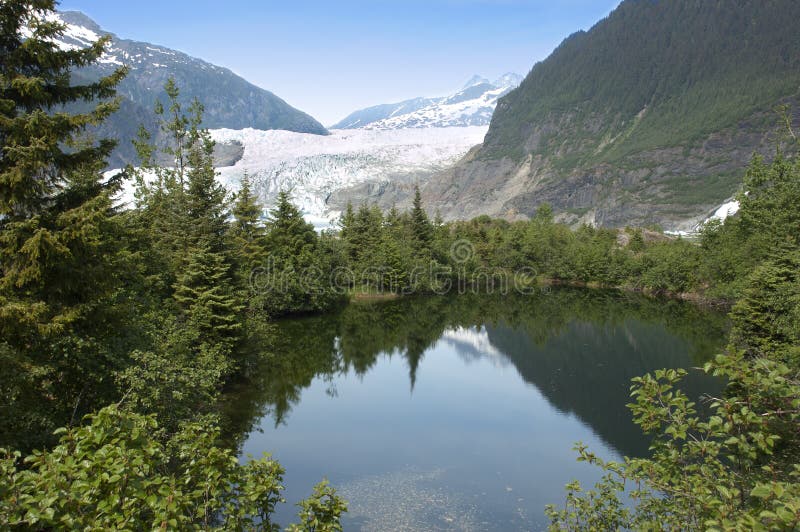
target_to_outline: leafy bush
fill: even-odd
[[[110,406],[89,417],[87,425],[72,429],[60,429],[61,442],[50,451],[35,453],[22,459],[19,452],[1,451],[0,468],[5,480],[0,486],[0,527],[34,530],[63,529],[105,530],[112,529],[278,530],[278,526],[269,520],[277,504],[285,501],[281,498],[283,468],[267,455],[241,465],[232,451],[216,446],[219,431],[216,427],[196,423],[187,425],[166,445],[151,436],[159,430],[155,418],[126,412],[117,406]],[[339,520],[347,505],[325,481],[317,486],[311,498],[301,503],[301,523],[294,530],[321,531],[341,530]]]

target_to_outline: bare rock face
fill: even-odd
[[[549,158],[533,151],[520,162],[508,157],[496,159],[480,157],[483,146],[476,146],[455,166],[431,177],[423,188],[423,198],[431,210],[438,210],[445,219],[464,219],[484,214],[511,219],[531,217],[542,203],[549,203],[557,214],[557,220],[572,224],[585,223],[608,227],[657,225],[665,228],[689,229],[709,215],[717,206],[736,192],[753,154],[760,154],[769,160],[780,138],[767,113],[759,113],[734,127],[712,133],[689,148],[660,148],[634,154],[613,165],[608,163],[588,164],[566,171],[557,168]],[[544,136],[551,124],[530,131],[526,144],[533,147]],[[795,107],[794,122],[800,125],[800,110]],[[564,148],[563,154],[568,155],[573,148]]]

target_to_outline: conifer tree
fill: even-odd
[[[734,326],[731,336],[732,344],[746,353],[749,357],[758,357],[773,353],[782,355],[787,362],[797,366],[800,360],[800,252],[793,243],[787,242],[773,253],[769,260],[758,266],[749,277],[743,296],[733,308],[731,315]]]
[[[188,210],[186,185],[187,157],[191,141],[196,140],[201,118],[200,107],[193,107],[194,114],[190,117],[185,116],[178,100],[180,92],[173,79],[169,78],[164,87],[168,100],[167,111],[161,102],[156,103],[154,111],[160,122],[160,128],[167,136],[167,143],[159,149],[152,142],[151,135],[141,126],[138,137],[134,142],[140,161],[139,168],[129,167],[128,171],[134,176],[137,184],[136,193],[138,222],[151,241],[145,252],[157,267],[151,276],[151,281],[162,288],[162,296],[167,297],[175,280],[175,272],[180,271],[192,243],[191,233],[194,229]],[[156,155],[160,152],[168,157],[173,164],[166,165],[158,164]],[[194,132],[193,139],[189,139],[188,129]]]
[[[415,184],[413,204],[411,214],[412,229],[415,240],[420,250],[429,250],[433,235],[433,227],[423,207],[419,187]]]
[[[357,249],[353,244],[352,240],[355,224],[355,214],[352,203],[348,200],[345,210],[341,215],[339,220],[340,236],[345,246],[345,250],[350,261],[354,262],[357,258]]]
[[[186,212],[189,222],[188,228],[190,247],[202,247],[207,244],[212,252],[223,253],[224,237],[227,227],[226,190],[217,180],[213,160],[214,143],[206,130],[198,129],[202,120],[203,106],[195,98],[190,109],[191,117],[189,130],[186,134],[189,140],[186,152]]]
[[[300,211],[292,204],[288,191],[280,191],[277,198],[275,208],[269,212],[267,246],[271,256],[277,258],[287,258],[291,257],[298,258],[311,254],[317,242],[317,236],[312,225],[305,221]]]
[[[233,221],[228,232],[229,246],[241,273],[245,274],[266,259],[265,237],[266,233],[265,228],[261,220],[263,209],[253,191],[249,175],[245,172],[241,180],[240,189],[236,195],[234,204],[232,209]]]
[[[298,208],[291,203],[289,193],[282,190],[278,196],[276,206],[270,210],[267,226],[266,248],[268,255],[265,261],[268,269],[266,282],[259,288],[259,306],[271,315],[276,316],[294,312],[306,312],[323,310],[333,304],[337,299],[337,294],[333,291],[328,274],[331,270],[331,257],[321,256],[320,240],[312,224],[306,222]]]
[[[194,249],[184,271],[179,274],[175,289],[174,298],[184,311],[190,326],[200,333],[202,342],[211,344],[228,339],[235,339],[242,327],[237,315],[242,309],[234,295],[228,267],[222,253],[214,253],[209,244],[205,243]]]
[[[114,247],[111,196],[118,186],[118,179],[103,179],[102,168],[115,143],[108,138],[93,143],[84,134],[87,128],[99,124],[118,108],[114,89],[127,72],[123,68],[90,84],[71,84],[71,70],[92,64],[101,56],[107,37],[84,49],[61,50],[54,41],[64,32],[64,26],[44,17],[56,7],[52,0],[18,0],[0,3],[0,214],[0,348],[4,380],[24,371],[39,391],[58,402],[85,403],[101,373],[116,362],[102,344],[107,341],[110,300],[116,283],[113,268]],[[78,101],[92,102],[91,110],[81,113],[70,113],[65,106]]]

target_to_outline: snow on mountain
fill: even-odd
[[[340,129],[376,129],[381,130],[390,129],[476,126],[489,124],[498,99],[512,90],[522,81],[522,77],[512,73],[508,73],[493,82],[479,76],[474,76],[457,92],[448,96],[436,98],[417,98],[393,104],[385,104],[356,111],[332,127]]]
[[[136,136],[140,124],[144,125],[159,142],[161,131],[153,113],[155,100],[167,101],[163,86],[169,78],[173,78],[180,90],[180,102],[185,110],[195,97],[205,106],[204,126],[211,128],[240,128],[279,129],[324,135],[328,132],[321,124],[305,113],[294,108],[273,93],[251,84],[228,69],[178,51],[150,43],[124,39],[106,31],[84,14],[76,11],[48,12],[45,19],[65,24],[64,34],[54,41],[61,49],[70,50],[85,48],[106,34],[112,36],[105,52],[96,64],[86,66],[72,73],[74,82],[84,83],[110,74],[123,64],[129,68],[128,74],[116,89],[122,100],[120,109],[96,130],[91,131],[98,136],[115,138],[120,142],[108,162],[112,168],[135,162],[135,153],[131,142]]]
[[[481,76],[477,75],[473,75],[473,77],[468,80],[463,86],[461,90],[464,90],[477,85],[490,84],[489,80]]]
[[[332,130],[328,136],[279,131],[216,129],[211,131],[212,138],[219,143],[240,142],[244,148],[243,156],[233,166],[218,168],[219,178],[231,191],[237,188],[245,170],[251,177],[256,191],[265,206],[272,206],[279,191],[290,190],[293,200],[311,221],[327,220],[339,214],[327,201],[332,193],[363,183],[420,178],[451,165],[482,140],[487,130],[486,126],[390,130]]]
[[[102,36],[111,35],[112,38],[103,56],[99,59],[98,63],[118,66],[127,65],[130,69],[154,68],[166,68],[169,63],[189,64],[204,70],[216,70],[220,72],[228,71],[223,68],[174,50],[153,44],[126,40],[117,38],[114,34],[104,31],[92,20],[81,12],[71,11],[64,12],[50,12],[45,15],[46,20],[66,25],[63,35],[54,42],[63,50],[74,50],[88,47],[95,42]],[[158,63],[159,59],[165,63]]]

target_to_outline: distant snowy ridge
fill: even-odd
[[[338,129],[392,129],[479,126],[488,125],[497,103],[498,99],[518,86],[522,79],[518,74],[508,73],[493,82],[479,76],[473,76],[460,90],[449,96],[434,98],[417,98],[393,104],[384,104],[356,111],[332,127]]]

